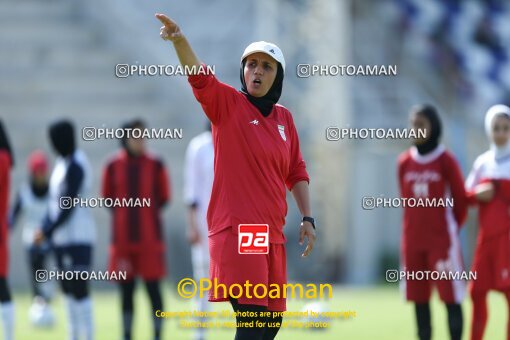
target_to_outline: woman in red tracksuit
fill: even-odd
[[[209,232],[210,264],[210,277],[230,288],[235,284],[244,285],[247,280],[252,286],[261,285],[269,290],[272,285],[278,285],[282,291],[287,280],[286,267],[285,238],[283,232],[287,210],[286,189],[291,191],[303,217],[300,230],[300,242],[308,237],[308,244],[302,256],[306,256],[311,252],[315,240],[314,221],[311,214],[308,186],[309,179],[299,146],[299,139],[290,112],[284,107],[277,104],[281,94],[285,67],[285,60],[281,51],[275,44],[259,41],[249,45],[241,57],[240,73],[242,86],[240,91],[218,81],[214,75],[201,72],[192,72],[188,79],[196,98],[211,122],[215,157],[213,187],[207,216]],[[286,311],[285,297],[263,296],[263,290],[258,290],[259,299],[254,291],[244,292],[237,298],[238,292],[224,296],[220,288],[217,296],[210,290],[209,301],[230,301],[235,311],[248,311],[248,317],[238,316],[237,321],[266,327],[236,327],[236,339],[273,339],[278,331],[281,318],[261,318],[260,311]],[[156,17],[163,23],[160,34],[162,38],[172,42],[181,63],[185,67],[199,69],[203,67],[175,22],[160,13]],[[264,240],[263,253],[242,253],[238,246],[250,243],[239,230],[245,224],[258,224],[262,228],[267,228],[263,235],[251,234]]]
[[[466,182],[466,188],[471,203],[479,205],[479,231],[472,271],[476,273],[476,280],[472,281],[470,287],[470,292],[473,304],[473,316],[471,328],[471,340],[482,340],[487,320],[487,293],[491,290],[497,290],[504,294],[510,307],[510,140],[510,108],[504,105],[495,105],[488,110],[485,119],[485,129],[491,144],[490,149],[478,157]],[[510,319],[507,329],[507,339],[510,339]]]

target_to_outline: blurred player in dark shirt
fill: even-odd
[[[51,174],[49,184],[49,198],[48,211],[42,222],[42,228],[35,231],[34,240],[35,244],[40,246],[47,242],[51,243],[55,254],[58,271],[79,272],[90,272],[96,235],[94,219],[89,208],[85,206],[75,205],[66,206],[62,204],[62,198],[72,200],[78,198],[88,198],[92,184],[92,171],[86,154],[76,144],[74,124],[67,120],[60,120],[51,124],[48,131],[52,147],[58,156]],[[89,281],[81,277],[66,278],[59,280],[66,301],[68,316],[68,327],[69,339],[79,339],[82,333],[87,340],[93,340],[95,332],[93,310],[89,287]]]
[[[144,139],[131,137],[122,139],[122,150],[112,157],[105,167],[102,184],[102,193],[105,198],[117,198],[150,199],[150,207],[126,207],[112,208],[112,236],[110,248],[110,258],[109,271],[127,271],[127,280],[119,282],[122,301],[123,333],[124,340],[132,339],[132,322],[134,309],[133,298],[136,277],[141,277],[145,284],[152,306],[152,315],[154,323],[154,339],[159,340],[161,336],[162,319],[155,317],[155,311],[164,309],[160,289],[160,281],[165,275],[165,249],[162,223],[160,219],[160,211],[170,199],[169,181],[165,167],[160,160],[146,151]],[[136,120],[126,124],[123,129],[146,129],[142,121]]]

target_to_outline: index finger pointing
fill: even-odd
[[[175,23],[172,20],[165,15],[163,14],[158,13],[154,15],[156,16],[155,17],[166,26],[171,26]]]

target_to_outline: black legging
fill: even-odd
[[[135,284],[135,280],[120,283],[121,298],[121,302],[123,325],[123,340],[131,340],[132,324],[132,320],[134,308],[133,298],[134,294]]]
[[[8,289],[7,281],[5,277],[0,277],[0,303],[6,303],[11,301],[11,297],[9,287]]]
[[[29,264],[31,272],[30,271],[31,276],[33,296],[35,297],[37,296],[42,297],[47,301],[48,297],[44,295],[43,291],[41,289],[41,283],[37,282],[36,277],[37,271],[45,269],[44,268],[45,253],[40,250],[35,248],[28,249]]]
[[[237,299],[230,298],[233,309],[237,314],[242,314],[236,316],[236,324],[242,323],[244,325],[251,323],[253,323],[253,327],[236,327],[236,332],[234,340],[271,340],[275,338],[280,328],[280,327],[273,327],[277,322],[281,326],[283,318],[281,316],[273,317],[262,317],[260,314],[267,311],[267,307],[263,306],[255,305],[239,304]],[[241,316],[245,312],[251,312],[255,314],[254,316]],[[257,327],[256,324],[263,325],[263,327]],[[267,326],[271,323],[272,327]]]
[[[70,280],[65,280],[67,279],[60,280],[62,290],[64,294],[69,295],[75,299],[79,301],[89,296],[89,292],[88,281],[82,279],[77,277]]]
[[[447,304],[448,321],[450,334],[450,338],[453,340],[460,340],[462,336],[463,322],[463,316],[461,306],[460,304]]]
[[[431,324],[431,318],[430,307],[429,303],[415,303],[415,309],[416,317],[418,328],[418,336],[419,340],[430,340],[432,335]]]
[[[430,307],[429,303],[417,303],[415,306],[416,317],[418,326],[418,338],[421,340],[430,340],[432,336],[431,317]],[[460,340],[462,336],[463,320],[462,310],[460,304],[446,304],[448,316],[448,321],[450,336],[450,340]]]
[[[135,288],[135,279],[120,283],[121,297],[121,302],[123,317],[123,336],[125,340],[130,340],[132,335],[132,320],[134,309],[134,304],[133,300]],[[162,319],[155,316],[156,310],[163,310],[163,305],[161,293],[158,280],[144,282],[150,299],[152,307],[153,322],[155,339],[160,339],[161,333]]]
[[[88,270],[90,263],[92,251],[92,247],[88,246],[74,246],[70,247],[55,248],[56,261],[58,269],[62,271],[69,270]],[[89,295],[89,284],[87,280],[82,279],[81,275],[76,275],[71,279],[63,279],[59,281],[63,292],[66,294],[79,301],[88,297]],[[72,263],[65,263],[68,259]]]

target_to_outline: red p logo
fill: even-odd
[[[240,254],[268,254],[269,250],[269,228],[268,224],[240,224],[238,228],[238,250]]]

